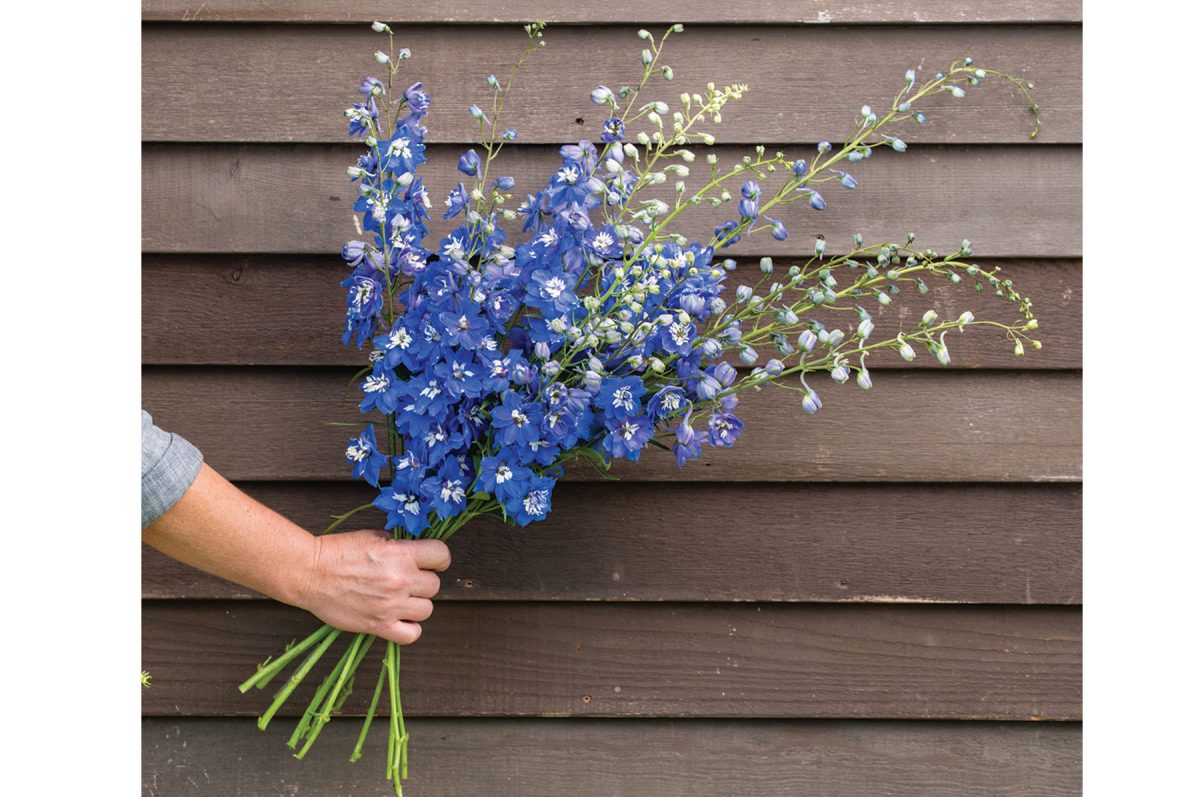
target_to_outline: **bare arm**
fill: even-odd
[[[347,631],[372,633],[405,645],[420,637],[420,622],[429,618],[440,583],[435,571],[443,571],[450,565],[450,552],[443,542],[431,540],[397,541],[382,530],[366,530],[316,537],[239,490],[208,465],[202,464],[197,478],[177,502],[143,531],[143,540],[172,558],[262,593],[276,600],[306,609],[325,622]]]

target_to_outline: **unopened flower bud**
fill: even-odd
[[[931,309],[924,314],[921,322],[923,326],[928,326],[936,322],[938,315],[935,311]]]
[[[615,96],[611,90],[605,86],[601,85],[594,89],[590,94],[590,100],[596,104],[615,103]]]
[[[907,341],[901,341],[898,347],[898,351],[903,360],[911,362],[915,359],[916,353],[912,346]]]
[[[389,26],[382,22],[378,21],[374,21],[371,26],[373,31],[379,33],[390,33],[392,32]]]
[[[812,352],[818,342],[817,336],[810,330],[804,330],[798,337],[798,346],[806,352]]]
[[[805,394],[802,400],[802,408],[809,414],[813,414],[821,408],[822,404],[818,395],[809,389]]]
[[[387,54],[377,50],[374,54],[374,58],[378,63],[382,64],[386,64],[390,62],[390,58]]]
[[[864,390],[868,390],[873,386],[869,372],[864,366],[859,371],[856,377],[856,381],[859,387]]]
[[[864,318],[860,323],[857,330],[857,334],[864,340],[870,336],[874,328],[873,321],[869,318]]]

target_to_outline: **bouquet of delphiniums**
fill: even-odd
[[[878,113],[864,106],[843,144],[820,143],[811,161],[766,153],[762,146],[727,168],[702,150],[715,142],[708,129],[749,87],[734,85],[679,95],[677,108],[641,96],[653,79],[674,80],[672,68],[660,64],[664,43],[683,26],[673,25],[658,39],[643,29],[642,76],[635,87],[595,88],[590,100],[604,109],[597,139],[561,147],[562,163],[545,185],[512,210],[514,178],[497,174],[497,156],[518,133],[500,123],[518,67],[544,44],[542,23],[527,24],[528,43],[505,83],[490,75],[491,108],[469,107],[480,128],[480,149],[469,149],[457,162],[464,179],[446,197],[444,217],[462,222],[440,241],[427,242],[431,197],[416,170],[426,162],[423,120],[432,102],[418,81],[402,91],[392,89],[401,61],[409,57],[386,24],[375,23],[373,29],[388,36],[389,50],[374,53],[387,79],[365,78],[359,101],[346,111],[350,135],[364,139],[366,150],[347,171],[360,190],[355,209],[360,238],[345,244],[347,307],[343,343],[371,347],[361,378],[361,411],[377,418],[349,441],[346,456],[353,473],[380,491],[374,501],[337,517],[331,528],[374,505],[396,537],[447,539],[474,518],[487,515],[521,527],[547,517],[566,462],[582,459],[604,473],[617,458],[636,461],[648,447],[670,451],[681,468],[710,449],[734,446],[745,425],[737,413],[740,392],[775,384],[801,392],[800,406],[811,415],[822,407],[816,377],[872,388],[868,357],[897,356],[910,362],[923,347],[944,366],[950,360],[946,334],[981,324],[1002,329],[1017,355],[1041,345],[1026,334],[1037,327],[1029,302],[995,272],[967,262],[969,243],[947,256],[914,248],[912,233],[898,243],[865,244],[858,234],[845,255],[828,254],[819,235],[813,256],[778,273],[770,258],[762,259],[759,284],[723,290],[735,262],[717,254],[750,235],[789,236],[775,209],[799,201],[821,211],[825,186],[856,187],[846,167],[867,160],[879,146],[903,153],[902,125],[925,122],[924,104],[935,95],[959,97],[990,75],[1015,84],[1038,119],[1026,82],[963,59],[921,83],[910,69],[890,107]],[[943,320],[931,309],[919,322],[879,335],[869,308],[888,305],[904,289],[923,295],[935,279],[994,293],[1019,317],[1012,324],[963,315]],[[288,744],[303,758],[344,699],[377,638],[355,634],[314,693]],[[387,774],[399,795],[407,767],[407,741],[399,690],[399,646],[389,640],[352,761],[356,760],[381,701],[389,707]],[[343,633],[327,624],[265,664],[240,688],[263,687],[293,661],[297,667],[258,722],[263,728]],[[676,228],[682,213],[702,203],[731,213],[706,241],[687,240]],[[845,328],[823,321],[841,312]]]

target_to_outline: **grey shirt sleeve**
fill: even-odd
[[[156,520],[180,499],[198,475],[203,457],[198,449],[182,437],[165,431],[153,424],[152,417],[142,409],[142,529]]]

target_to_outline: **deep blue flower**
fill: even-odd
[[[641,409],[641,398],[647,391],[642,379],[636,376],[616,378],[605,378],[601,380],[600,389],[595,400],[595,407],[602,412],[606,418],[620,419],[638,415]]]
[[[381,150],[384,167],[389,170],[401,173],[413,172],[418,166],[426,162],[425,147],[422,138],[418,132],[406,125],[400,125],[387,143],[386,147],[381,144]]]
[[[445,461],[436,476],[430,476],[421,483],[421,494],[428,499],[437,516],[443,520],[461,513],[466,508],[466,492],[469,485],[457,459],[451,458]]]
[[[637,462],[641,451],[652,435],[653,429],[649,418],[645,415],[624,417],[610,417],[604,422],[608,433],[603,442],[604,449],[614,458],[624,458]]]
[[[470,149],[462,155],[458,163],[458,170],[463,173],[469,176],[477,176],[481,165],[481,161],[479,156],[474,149]]]
[[[531,522],[544,519],[551,510],[552,493],[556,480],[546,476],[537,476],[527,482],[524,494],[508,500],[504,502],[505,509],[509,517],[519,526],[526,526]]]
[[[390,530],[399,526],[404,528],[409,534],[415,536],[430,526],[428,515],[430,506],[427,500],[421,497],[419,488],[420,473],[395,479],[392,484],[382,489],[380,493],[373,502],[374,506],[388,514],[385,529]]]
[[[346,451],[346,458],[352,465],[352,474],[354,478],[361,478],[373,486],[377,487],[381,468],[387,461],[386,455],[378,451],[375,432],[373,424],[368,424],[360,435],[350,439]]]
[[[497,437],[503,445],[510,445],[533,442],[539,438],[542,410],[538,405],[524,402],[514,391],[507,391],[503,395],[501,404],[492,411],[493,424]]]
[[[615,117],[604,120],[603,127],[603,131],[600,138],[606,143],[620,142],[623,139],[625,131],[625,126],[622,120]]]
[[[744,424],[742,420],[731,413],[725,412],[714,412],[709,418],[709,444],[715,447],[730,447],[743,430]]]
[[[647,412],[653,420],[660,421],[670,417],[689,405],[686,396],[681,387],[670,385],[659,390],[649,401],[647,405]]]
[[[519,464],[515,460],[502,455],[483,457],[480,463],[478,487],[503,501],[523,497],[530,481],[534,475],[532,470]]]
[[[457,215],[469,203],[469,193],[460,180],[457,187],[451,190],[445,201],[446,211],[443,218],[448,219]]]

